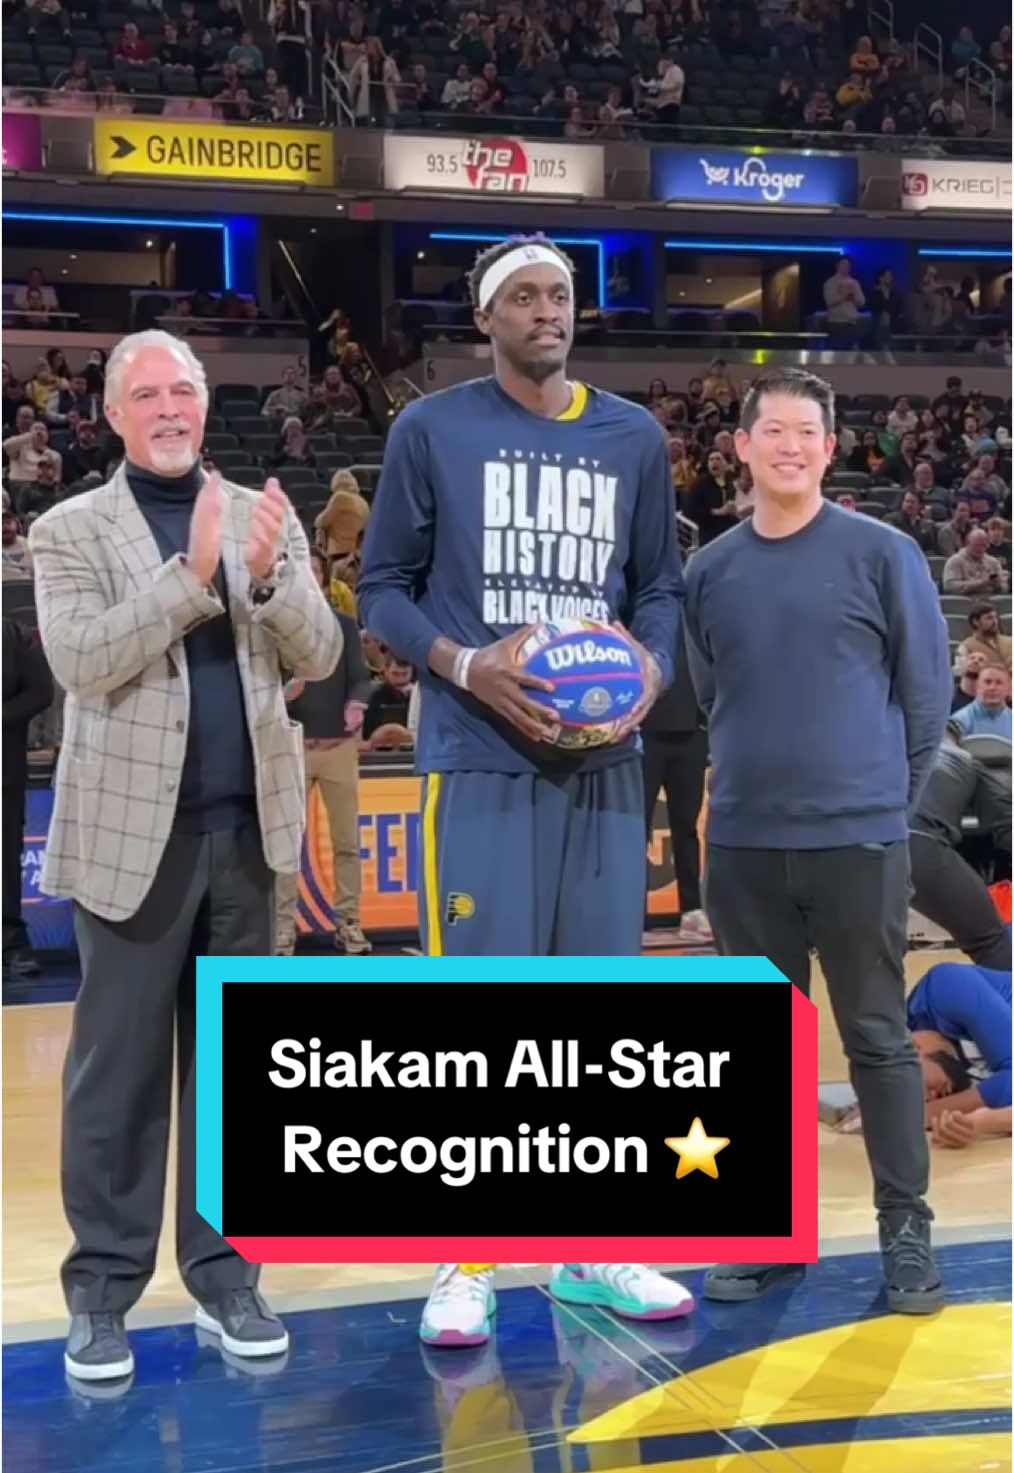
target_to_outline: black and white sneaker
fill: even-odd
[[[82,1312],[72,1316],[64,1358],[66,1373],[82,1381],[108,1381],[130,1376],[134,1370],[134,1358],[127,1340],[123,1315],[111,1312]]]
[[[195,1317],[198,1326],[219,1336],[223,1349],[238,1357],[265,1357],[285,1354],[289,1347],[289,1336],[278,1317],[274,1315],[258,1292],[248,1287],[224,1292],[219,1299],[198,1305]]]
[[[892,1311],[905,1314],[930,1314],[940,1308],[945,1300],[945,1292],[931,1249],[929,1220],[920,1215],[901,1210],[882,1214],[879,1223],[880,1244],[886,1287],[887,1306]]]

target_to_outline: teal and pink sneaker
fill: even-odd
[[[437,1347],[481,1347],[489,1340],[496,1308],[496,1301],[493,1289],[494,1273],[492,1269],[466,1273],[456,1262],[438,1265],[437,1276],[423,1311],[419,1334],[425,1344]]]
[[[602,1307],[623,1318],[635,1320],[667,1320],[689,1315],[695,1306],[693,1297],[684,1286],[645,1265],[628,1263],[624,1264],[554,1264],[549,1286],[550,1293],[561,1303]]]

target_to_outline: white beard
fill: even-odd
[[[173,448],[162,446],[157,442],[153,442],[150,447],[151,463],[156,472],[167,476],[182,475],[191,469],[196,458],[195,453],[190,442],[186,441]]]

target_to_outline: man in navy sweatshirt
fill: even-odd
[[[392,429],[366,540],[357,594],[365,628],[414,666],[423,685],[416,762],[423,775],[421,930],[429,955],[638,955],[646,885],[643,783],[634,730],[653,699],[672,679],[682,585],[667,446],[658,424],[643,409],[565,378],[574,320],[572,265],[548,240],[507,240],[479,257],[469,280],[478,328],[492,339],[495,374],[428,397],[406,408]],[[613,745],[567,754],[545,741],[545,710],[526,694],[535,682],[514,662],[521,630],[561,616],[623,622],[638,643],[647,693]],[[668,1318],[688,1313],[694,1301],[682,1286],[641,1264],[555,1266],[550,1290],[565,1302],[604,1305],[633,1318]],[[489,1338],[495,1303],[492,1265],[443,1264],[423,1314],[420,1336],[428,1345],[475,1346]]]
[[[845,512],[821,498],[821,479],[834,449],[834,405],[831,387],[805,371],[788,369],[756,382],[744,399],[736,451],[751,471],[757,495],[754,516],[696,555],[687,570],[687,625],[695,683],[709,722],[712,763],[705,904],[721,950],[728,955],[764,954],[803,992],[809,989],[811,950],[820,958],[859,1102],[874,1183],[889,1308],[903,1312],[930,1313],[944,1296],[930,1247],[927,1148],[920,1069],[906,1030],[903,970],[909,897],[908,826],[943,735],[951,694],[946,626],[924,556],[911,539],[871,518]],[[751,1264],[715,1267],[706,1278],[705,1295],[726,1300],[749,1299],[798,1267]]]

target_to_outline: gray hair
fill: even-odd
[[[122,375],[139,353],[147,348],[162,348],[172,353],[185,364],[204,403],[208,402],[208,389],[206,375],[203,365],[186,341],[162,330],[151,329],[129,335],[118,342],[113,349],[106,364],[104,397],[106,402],[115,403],[119,391]]]

